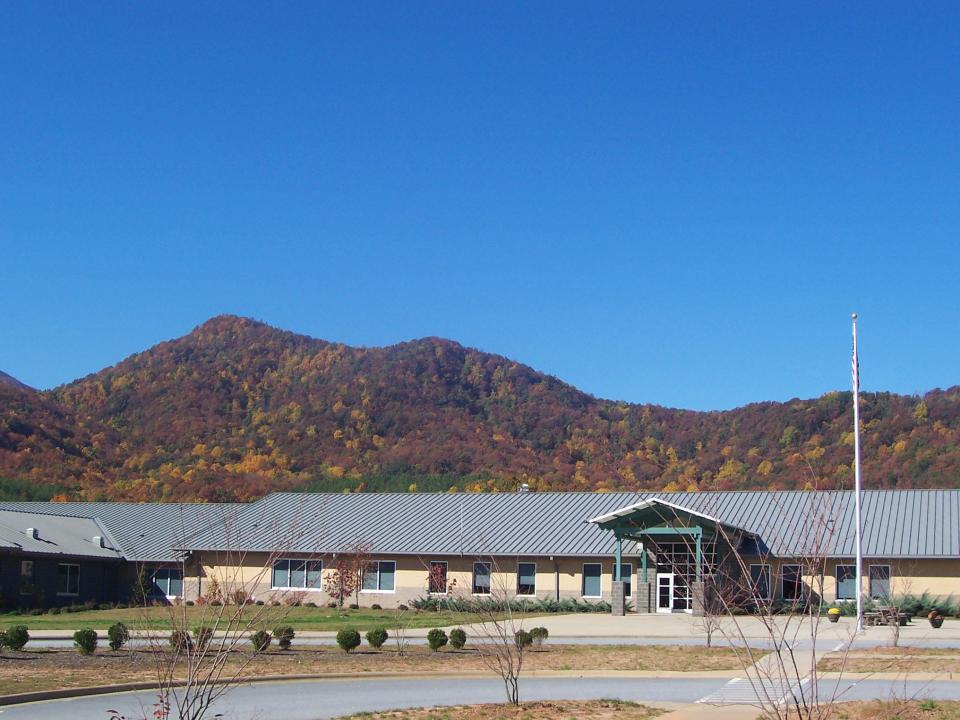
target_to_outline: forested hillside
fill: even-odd
[[[727,412],[706,413],[599,400],[514,361],[433,337],[384,348],[355,348],[281,331],[251,320],[223,315],[209,321],[185,337],[161,344],[92,375],[49,392],[36,392],[11,380],[0,381],[0,493],[10,496],[147,499],[249,499],[277,489],[506,490],[526,481],[534,489],[690,489],[848,487],[852,479],[851,396],[837,391],[813,400],[755,404]],[[864,478],[872,487],[960,487],[960,387],[916,397],[872,393],[863,397]]]

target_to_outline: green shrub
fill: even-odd
[[[467,638],[465,631],[461,628],[453,628],[449,634],[449,642],[452,647],[457,650],[461,649],[465,646]]]
[[[346,652],[350,652],[361,644],[361,638],[359,632],[353,629],[343,629],[338,632],[336,638],[337,643],[342,650]]]
[[[359,610],[359,605],[355,603],[351,603],[349,606],[349,609],[352,610]]]
[[[44,614],[44,610],[41,608],[34,608],[29,611],[29,615],[32,616],[38,616]]]
[[[73,636],[74,645],[82,655],[91,655],[96,651],[98,640],[96,631],[92,629],[82,629],[75,632]]]
[[[121,650],[130,638],[129,630],[125,624],[119,622],[110,626],[107,633],[110,650],[116,651]]]
[[[195,605],[195,601],[191,600],[186,600],[184,604],[189,607],[193,607]]]
[[[518,649],[523,650],[531,646],[533,639],[531,633],[522,629],[515,632],[515,642]]]
[[[549,632],[547,628],[543,627],[535,627],[530,630],[530,636],[535,647],[540,648],[545,640],[549,637]]]
[[[377,603],[373,603],[371,606],[372,611],[373,610],[382,610],[382,606],[381,605]]]
[[[114,608],[113,607],[110,603],[102,603],[98,605],[98,609],[102,611],[110,610]]]
[[[52,615],[56,615],[60,614],[61,611],[59,607],[52,607],[47,610],[47,614]]]
[[[2,645],[16,651],[21,650],[29,641],[30,637],[27,626],[23,625],[13,625],[4,632],[5,638]]]
[[[179,653],[186,653],[193,650],[194,645],[189,633],[184,630],[175,630],[171,632],[168,641],[170,648]]]
[[[272,640],[271,634],[264,630],[259,630],[250,636],[250,641],[256,652],[264,652],[270,647]]]
[[[274,629],[273,633],[281,650],[289,650],[295,637],[295,632],[293,627],[289,626],[281,626]]]
[[[372,629],[366,633],[366,638],[369,645],[375,649],[380,649],[387,640],[389,636],[387,630],[381,627]]]
[[[427,637],[428,645],[432,651],[438,651],[439,649],[447,644],[448,640],[447,634],[444,630],[437,628],[429,630]]]
[[[193,635],[196,646],[201,652],[206,650],[213,638],[213,628],[205,625],[197,626],[193,631]]]

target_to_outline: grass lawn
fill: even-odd
[[[960,720],[960,702],[954,701],[897,701],[881,701],[844,703],[838,706],[834,717],[838,720]]]
[[[467,646],[459,651],[448,648],[435,652],[424,646],[408,646],[404,656],[398,654],[392,640],[379,652],[364,645],[349,654],[335,647],[297,646],[286,652],[274,649],[258,656],[245,671],[245,676],[288,675],[314,675],[382,673],[398,674],[491,673],[489,669],[469,640]],[[37,649],[18,652],[5,651],[0,656],[0,695],[52,689],[155,680],[156,656],[148,649],[112,651],[102,645],[93,656],[82,656],[72,650]],[[730,649],[666,646],[554,645],[548,643],[540,650],[531,650],[525,655],[524,672],[601,670],[607,672],[639,670],[664,670],[687,671],[737,669],[741,666]],[[245,658],[242,652],[234,652],[227,667],[235,667]]]
[[[123,622],[132,629],[169,629],[171,613],[185,611],[189,627],[193,627],[210,616],[211,608],[193,606],[184,608],[157,607],[129,609],[93,610],[59,614],[23,615],[10,613],[0,614],[0,630],[20,623],[31,629],[50,630],[105,629],[116,622]],[[265,613],[263,608],[251,608],[251,612],[258,611],[270,617],[270,622],[288,624],[299,630],[334,631],[351,627],[362,632],[375,627],[391,627],[396,623],[397,613],[391,610],[374,610],[363,608],[358,610],[302,607],[268,608]],[[477,620],[476,616],[469,613],[445,611],[410,611],[405,612],[404,622],[410,628],[428,628],[468,624]],[[537,617],[537,613],[528,613],[525,617]]]
[[[468,706],[455,706],[440,708],[424,708],[371,713],[349,716],[340,720],[568,720],[572,718],[590,718],[598,720],[643,720],[661,715],[666,711],[620,700],[591,700],[587,701],[552,701],[521,703],[520,707],[503,704],[488,704]]]

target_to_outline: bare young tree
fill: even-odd
[[[272,588],[271,575],[278,560],[289,557],[299,537],[295,524],[266,528],[267,536],[274,539],[270,550],[253,552],[244,549],[232,516],[225,515],[218,531],[223,540],[223,548],[216,553],[214,575],[207,579],[207,590],[190,607],[177,598],[167,604],[145,589],[138,621],[155,663],[158,701],[150,715],[156,720],[203,720],[217,700],[240,682],[248,673],[252,664],[269,646],[269,632],[283,621],[292,606],[297,605],[303,593],[292,588],[270,589],[263,597],[256,596],[261,588]],[[288,561],[287,572],[296,576],[297,584],[319,583],[319,568],[311,557]],[[194,559],[184,555],[179,562],[180,577],[185,578],[194,572],[199,577],[203,572]],[[168,636],[153,627],[159,613],[170,630]]]
[[[795,585],[796,597],[778,601],[774,586],[774,558],[759,537],[722,523],[715,526],[716,557],[704,570],[703,581],[693,594],[703,615],[697,621],[706,630],[710,645],[716,632],[736,654],[757,699],[755,703],[767,717],[783,720],[826,720],[839,698],[840,678],[826,695],[821,696],[818,664],[824,653],[821,646],[824,603],[824,578],[826,574],[828,553],[836,544],[836,528],[840,522],[829,493],[812,494],[799,527],[788,528],[790,544],[799,548],[788,564],[799,568]],[[662,512],[665,523],[684,525],[691,521],[681,511],[666,508]],[[839,645],[828,650],[841,652],[841,673],[855,635],[848,632]],[[785,539],[783,527],[772,525],[761,534],[769,541]],[[696,549],[687,535],[681,535],[691,557]],[[759,624],[763,639],[758,643],[751,635]]]
[[[505,574],[499,572],[494,557],[476,559],[490,567],[490,595],[465,595],[460,602],[478,619],[471,627],[481,640],[475,647],[484,664],[503,680],[507,702],[518,706],[520,699],[520,678],[524,664],[525,655],[531,644],[531,637],[523,628],[524,612],[513,603],[515,592]]]

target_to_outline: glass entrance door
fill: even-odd
[[[669,613],[673,611],[674,585],[674,574],[668,574],[657,573],[657,612]]]

